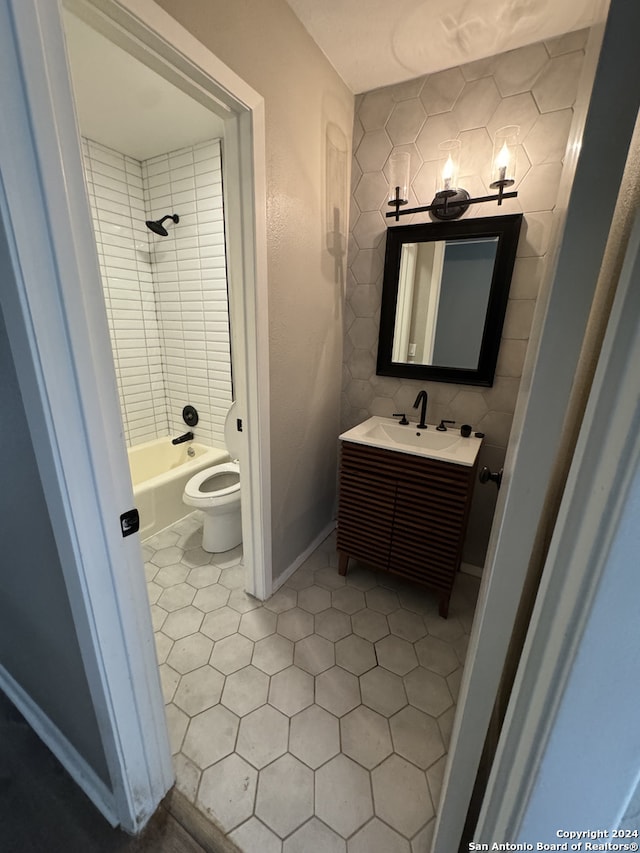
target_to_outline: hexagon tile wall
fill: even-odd
[[[584,30],[411,81],[357,96],[353,146],[351,221],[345,324],[343,424],[344,430],[374,414],[388,416],[397,411],[410,411],[418,389],[425,386],[429,393],[429,421],[436,422],[445,417],[468,423],[487,434],[479,463],[500,469],[504,459],[535,305],[549,243],[553,215],[588,33]],[[411,157],[410,206],[430,203],[433,196],[439,143],[448,138],[461,138],[463,145],[460,182],[473,196],[486,194],[494,130],[508,124],[517,124],[521,127],[517,164],[517,199],[506,201],[500,209],[491,205],[472,207],[464,218],[521,212],[525,214],[493,388],[479,388],[441,383],[428,383],[377,376],[375,370],[386,229],[387,161],[392,150],[407,150]],[[463,559],[477,566],[483,565],[495,501],[495,488],[479,487],[475,493]],[[426,214],[404,218],[403,223],[428,220]]]

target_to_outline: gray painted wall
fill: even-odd
[[[2,545],[0,596],[0,663],[50,720],[59,729],[106,785],[110,787],[110,778],[89,690],[64,580],[29,432],[3,315],[0,310],[0,468],[3,486],[0,490],[0,534]],[[0,231],[0,252],[5,256],[4,234]]]
[[[226,0],[196,0],[180,3],[169,0],[156,2],[264,98],[265,106],[269,331],[271,476],[271,507],[274,579],[286,571],[333,519],[336,495],[337,439],[340,429],[340,375],[342,360],[342,309],[350,153],[349,137],[353,127],[353,96],[284,0],[230,3]]]

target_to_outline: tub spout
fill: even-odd
[[[177,445],[194,439],[194,434],[190,431],[182,435],[173,439],[171,443],[174,445]]]

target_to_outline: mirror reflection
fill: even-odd
[[[392,227],[388,230],[383,285],[377,371],[381,375],[478,385],[492,385],[522,218],[521,213],[478,219]]]
[[[486,316],[498,243],[498,236],[485,238],[405,243],[401,252],[397,304],[393,338],[392,361],[401,363],[448,366],[458,368],[477,369],[482,341],[483,326],[477,322],[478,318]]]

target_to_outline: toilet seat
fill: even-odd
[[[240,483],[239,479],[240,473],[238,463],[230,462],[217,465],[204,469],[190,478],[185,486],[183,499],[187,504],[200,507],[215,506],[223,506],[239,500]],[[211,481],[229,474],[233,475],[237,478],[235,482],[221,488],[212,488],[203,489],[204,484],[211,485]]]

